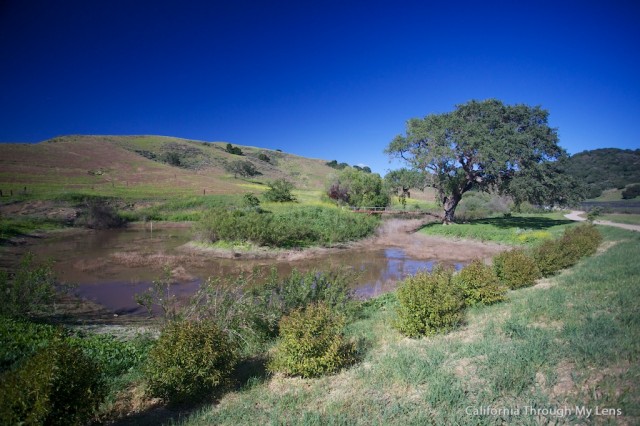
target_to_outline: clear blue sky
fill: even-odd
[[[65,134],[155,134],[280,149],[304,156],[364,164],[381,173],[393,167],[382,151],[394,136],[403,132],[406,119],[453,110],[454,105],[473,99],[497,98],[507,103],[537,104],[550,111],[550,125],[559,129],[561,144],[571,153],[601,147],[640,148],[640,2],[636,1],[405,1],[262,1],[10,0],[0,0],[0,142],[34,142]]]

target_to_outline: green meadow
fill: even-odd
[[[632,260],[640,257],[640,236],[636,233],[599,226],[604,236],[603,251],[554,277],[542,281],[533,287],[510,292],[508,302],[468,310],[464,326],[450,334],[418,339],[404,338],[393,328],[396,300],[394,292],[367,302],[362,306],[359,319],[347,326],[347,336],[358,342],[360,363],[337,374],[316,379],[289,378],[277,375],[271,376],[258,371],[210,406],[205,406],[176,423],[188,425],[221,424],[361,424],[526,424],[591,423],[636,423],[640,417],[638,382],[640,375],[637,359],[640,352],[640,317],[638,277],[640,264]],[[600,409],[600,416],[588,419],[575,406]],[[505,414],[476,414],[483,406],[510,410]],[[602,415],[602,408],[612,408],[614,414]]]

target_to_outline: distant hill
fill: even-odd
[[[34,144],[0,144],[0,189],[5,193],[22,191],[39,196],[56,196],[62,193],[77,192],[116,196],[147,197],[187,194],[233,194],[261,190],[265,181],[284,178],[293,182],[301,190],[321,190],[328,175],[336,171],[325,164],[327,160],[306,158],[274,150],[245,146],[232,145],[241,150],[242,156],[227,152],[227,142],[206,142],[159,136],[64,136]],[[224,169],[226,164],[236,160],[250,161],[261,174],[251,179],[237,179]]]
[[[640,149],[634,150],[626,150],[614,148],[605,148],[581,152],[570,157],[566,170],[580,181],[585,183],[588,189],[587,198],[591,199],[599,197],[605,189],[622,189],[629,184],[640,183]]]

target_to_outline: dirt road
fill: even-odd
[[[640,225],[625,224],[608,221],[601,220],[597,220],[592,223],[599,225],[611,226],[629,230],[640,232]],[[586,219],[580,215],[587,214],[583,211],[571,211],[570,213],[565,215],[566,218],[575,221],[586,221]]]

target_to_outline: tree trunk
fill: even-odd
[[[453,195],[449,197],[445,197],[443,201],[444,213],[444,217],[443,224],[447,225],[453,223],[454,219],[455,210],[457,206],[461,199],[461,195],[457,194],[453,194]]]

